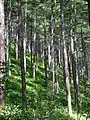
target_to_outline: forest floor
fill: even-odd
[[[30,57],[29,53],[27,53],[26,60],[27,64],[26,83],[26,89],[27,97],[26,95],[27,106],[27,110],[26,110],[23,115],[22,106],[21,86],[21,82],[20,65],[19,60],[16,60],[15,55],[14,45],[12,44],[11,43],[10,50],[10,58],[11,62],[9,71],[9,75],[5,75],[5,102],[6,104],[2,111],[0,113],[0,120],[22,120],[22,116],[23,118],[23,120],[33,120],[34,117],[39,118],[39,120],[67,120],[68,112],[67,108],[67,104],[66,93],[64,84],[62,70],[60,69],[58,70],[59,74],[59,79],[58,84],[59,82],[58,90],[53,95],[52,88],[52,81],[49,77],[48,80],[48,85],[46,88],[44,77],[44,70],[43,68],[41,59],[38,60],[38,70],[37,75],[35,81],[32,76],[32,72],[30,62]],[[84,89],[84,83],[82,79],[80,78],[80,83],[79,91],[80,89],[79,100],[79,104],[78,109],[75,107],[74,102],[74,92],[72,79],[71,82],[71,88],[72,100],[73,116],[72,120],[90,120],[90,84],[88,81],[86,89],[85,87]]]

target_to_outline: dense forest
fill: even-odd
[[[90,0],[0,0],[0,120],[90,120]]]

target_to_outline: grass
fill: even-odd
[[[24,114],[24,116],[23,114],[24,120],[33,120],[33,117],[36,116],[43,119],[44,120],[67,120],[68,118],[67,101],[66,96],[66,92],[63,79],[63,74],[61,69],[58,70],[59,77],[58,82],[59,82],[59,86],[58,91],[56,91],[54,96],[53,97],[52,88],[52,81],[49,77],[48,80],[48,85],[46,88],[45,84],[44,75],[44,71],[40,57],[38,60],[38,67],[37,78],[35,81],[32,76],[32,72],[30,62],[30,54],[27,53],[26,59],[27,63],[26,84],[27,82],[26,89],[27,97],[26,95],[27,103],[27,109]],[[22,110],[21,88],[21,79],[20,74],[21,76],[20,69],[20,65],[19,60],[16,60],[15,55],[14,46],[15,45],[11,44],[10,49],[10,54],[11,64],[10,66],[11,76],[7,76],[5,81],[6,95],[6,104],[0,114],[0,119],[3,120],[9,120],[7,119],[14,120],[21,120],[22,118]],[[90,84],[88,81],[87,91],[88,92],[84,93],[84,86],[83,81],[80,77],[80,86],[79,105],[79,110],[78,117],[79,115],[79,120],[88,120],[90,119]],[[77,120],[77,112],[73,102],[74,102],[74,96],[73,98],[74,93],[73,88],[73,83],[72,81],[71,85],[73,112],[73,120]]]

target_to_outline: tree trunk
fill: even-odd
[[[25,66],[26,68],[25,57],[25,50],[23,37],[23,33],[22,29],[23,31],[22,24],[22,1],[20,0],[18,2],[18,17],[19,17],[18,21],[19,19],[18,24],[19,27],[18,32],[18,37],[20,45],[19,44],[20,48],[20,61],[21,69],[21,73],[22,87],[22,106],[24,111],[26,108],[26,70]]]
[[[44,67],[45,75],[45,79],[46,87],[48,82],[47,79],[47,51],[46,38],[46,16],[44,15],[45,16],[44,19]]]
[[[15,50],[16,54],[16,58],[17,60],[19,56],[18,55],[19,50],[18,49],[18,34],[16,32],[16,37]]]
[[[4,85],[3,76],[4,76],[3,72],[4,68],[5,56],[5,51],[4,38],[4,4],[3,0],[0,0],[0,105],[4,103]]]
[[[74,86],[74,90],[75,102],[76,108],[78,105],[78,98],[79,90],[78,75],[78,71],[77,67],[78,69],[77,62],[77,54],[76,43],[77,43],[76,39],[77,41],[76,36],[76,5],[74,4],[77,4],[73,1],[71,1],[71,10],[70,8],[71,12],[70,11],[71,15],[71,22],[70,20],[71,28],[71,33],[70,31],[71,35],[71,53],[72,67],[73,80]],[[74,19],[73,16],[72,17],[73,13],[72,10],[73,12],[73,10],[74,8]],[[75,22],[75,25],[72,23]]]
[[[82,76],[84,81],[84,89],[86,94],[86,85],[87,87],[86,83],[87,85],[86,80],[88,80],[88,68],[86,56],[86,46],[85,42],[83,38],[83,34],[82,27],[81,28],[81,38],[82,52],[82,59],[83,69],[82,67],[83,71],[83,72]]]
[[[51,65],[52,77],[52,81],[53,91],[54,94],[55,90],[55,68],[54,59],[55,61],[54,56],[55,53],[54,48],[54,18],[53,9],[54,5],[53,7],[54,2],[55,1],[51,0]]]
[[[68,63],[67,51],[66,44],[65,35],[65,31],[64,18],[64,0],[62,0],[61,3],[61,28],[62,34],[63,48],[63,60],[64,68],[64,72],[65,76],[64,74],[65,78],[65,82],[67,95],[68,104],[68,108],[69,116],[72,117],[72,111],[71,98],[70,85],[69,76]]]
[[[35,15],[34,24],[34,35],[33,39],[34,43],[34,50],[33,53],[34,51],[33,56],[33,77],[35,80],[36,74],[36,17]]]

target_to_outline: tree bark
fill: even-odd
[[[33,58],[33,77],[35,80],[36,76],[36,34],[37,36],[36,31],[36,8],[35,10],[34,13],[35,11],[34,22],[34,36],[33,37],[34,45]]]
[[[55,67],[54,60],[55,62],[54,55],[55,54],[54,47],[54,23],[55,25],[54,20],[53,8],[54,6],[53,7],[54,3],[54,2],[55,1],[51,0],[51,65],[52,77],[52,81],[53,93],[55,92]]]
[[[44,65],[45,75],[45,79],[46,87],[48,82],[47,79],[47,51],[46,38],[46,16],[44,15],[45,16],[44,19]]]
[[[4,68],[5,56],[5,46],[4,43],[5,45],[4,41],[5,43],[4,38],[4,27],[5,29],[4,20],[4,1],[2,0],[0,0],[0,105],[4,103],[4,83],[3,79],[4,75],[3,72]]]
[[[22,105],[24,111],[26,108],[26,70],[25,66],[26,68],[25,57],[25,50],[23,37],[23,33],[22,20],[22,0],[18,0],[18,17],[19,17],[18,21],[19,19],[18,24],[19,28],[18,31],[18,35],[20,50],[20,58],[21,72],[22,88]]]
[[[76,3],[72,0],[71,3],[71,7],[70,12],[71,10],[70,14],[71,12],[71,21],[70,19],[71,29],[70,33],[71,37],[71,53],[72,67],[73,81],[74,85],[74,89],[75,103],[76,108],[78,105],[78,100],[79,88],[78,73],[78,66],[76,65],[78,65],[77,61],[78,63],[77,58],[77,50],[76,45],[77,41],[76,37],[76,4],[75,6]],[[72,11],[74,10],[74,14],[73,13]],[[74,23],[75,21],[75,24],[72,23]],[[72,16],[74,15],[74,17]]]
[[[64,72],[65,76],[64,74],[65,81],[65,85],[67,94],[68,105],[68,108],[69,116],[72,117],[72,111],[71,98],[70,85],[69,76],[68,63],[67,51],[66,44],[65,35],[65,31],[64,18],[64,0],[61,1],[61,7],[60,5],[61,9],[61,28],[62,34],[63,48],[63,60],[64,68]]]

